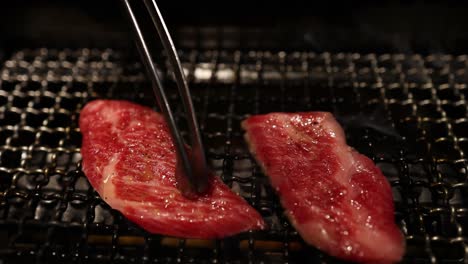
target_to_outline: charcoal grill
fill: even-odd
[[[282,209],[267,180],[248,152],[239,124],[247,115],[281,111],[301,111],[320,110],[333,112],[344,126],[349,144],[370,157],[380,166],[391,183],[396,205],[396,220],[407,238],[407,251],[404,261],[408,263],[424,263],[429,262],[462,263],[468,261],[468,185],[467,181],[468,125],[466,100],[468,79],[467,66],[468,56],[381,54],[236,51],[232,52],[186,50],[180,53],[190,81],[211,168],[234,190],[239,193],[262,214],[271,229],[246,233],[220,240],[179,239],[149,234],[124,218],[120,213],[109,208],[90,186],[80,169],[80,132],[77,122],[82,105],[96,98],[122,98],[148,105],[155,105],[140,63],[129,63],[122,51],[86,49],[63,50],[43,49],[14,51],[2,65],[0,89],[0,259],[6,263],[31,262],[57,263],[72,262],[106,263],[113,261],[121,263],[191,262],[196,263],[301,263],[305,261],[335,264],[336,260],[305,244],[284,217]],[[161,56],[161,72],[166,76],[165,81],[174,92],[170,99],[176,100],[176,88]],[[176,111],[180,120],[182,110],[180,106]]]

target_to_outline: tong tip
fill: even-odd
[[[190,169],[184,169],[184,165],[182,160],[178,159],[176,166],[176,180],[178,188],[184,196],[190,198],[194,198],[201,194],[205,193],[209,189],[210,183],[210,173],[204,161],[204,157],[199,157],[199,155],[193,153],[197,153],[199,152],[187,151],[187,155],[189,159]]]

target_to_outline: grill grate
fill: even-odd
[[[230,262],[302,263],[306,260],[310,262],[330,263],[336,260],[304,244],[286,220],[276,197],[267,180],[249,154],[239,124],[247,115],[280,111],[302,111],[323,110],[333,112],[346,129],[349,144],[374,159],[391,182],[396,205],[396,220],[407,237],[407,252],[404,261],[408,263],[463,263],[468,261],[468,173],[466,153],[468,153],[467,85],[468,81],[467,56],[436,55],[366,54],[295,53],[195,51],[181,51],[181,58],[189,79],[211,167],[227,183],[259,211],[270,225],[270,230],[243,234],[216,241],[171,238],[148,234],[108,207],[92,189],[81,171],[79,150],[81,139],[77,122],[80,110],[85,103],[95,98],[122,98],[153,106],[154,100],[140,65],[117,51],[87,49],[69,50],[39,49],[17,51],[4,63],[1,71],[0,96],[0,257],[4,262],[45,262],[49,263],[80,262],[100,263],[113,261],[123,263],[182,262],[205,263]],[[161,55],[159,66],[171,91],[176,89]],[[177,118],[181,121],[181,106],[176,106]],[[176,101],[174,92],[170,100]]]

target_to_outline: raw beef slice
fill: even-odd
[[[394,208],[391,188],[385,177],[370,159],[358,153],[346,144],[344,132],[331,114],[322,112],[312,112],[308,113],[277,113],[253,116],[244,121],[242,125],[246,132],[246,138],[253,153],[279,195],[288,217],[304,240],[331,255],[351,261],[379,263],[397,262],[402,258],[405,246],[403,236],[394,221]]]
[[[232,192],[218,177],[211,177],[209,191],[192,199],[185,198],[176,187],[175,172],[176,158],[175,151],[168,128],[162,116],[148,108],[124,101],[96,100],[87,104],[81,112],[80,119],[80,128],[83,136],[82,149],[82,167],[91,184],[105,201],[113,208],[121,212],[128,218],[150,232],[173,236],[189,238],[215,238],[228,236],[252,229],[261,229],[264,225],[261,216],[240,197]]]

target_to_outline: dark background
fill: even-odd
[[[468,2],[464,1],[219,1],[167,1],[157,1],[180,48],[234,49],[307,50],[317,51],[384,52],[414,52],[427,53],[432,52],[465,53],[468,46],[468,36],[466,29],[468,22]],[[5,48],[34,47],[40,46],[57,47],[108,47],[123,48],[132,47],[131,33],[122,12],[121,0],[70,0],[66,1],[20,0],[18,1],[4,1],[0,10],[0,45]]]

